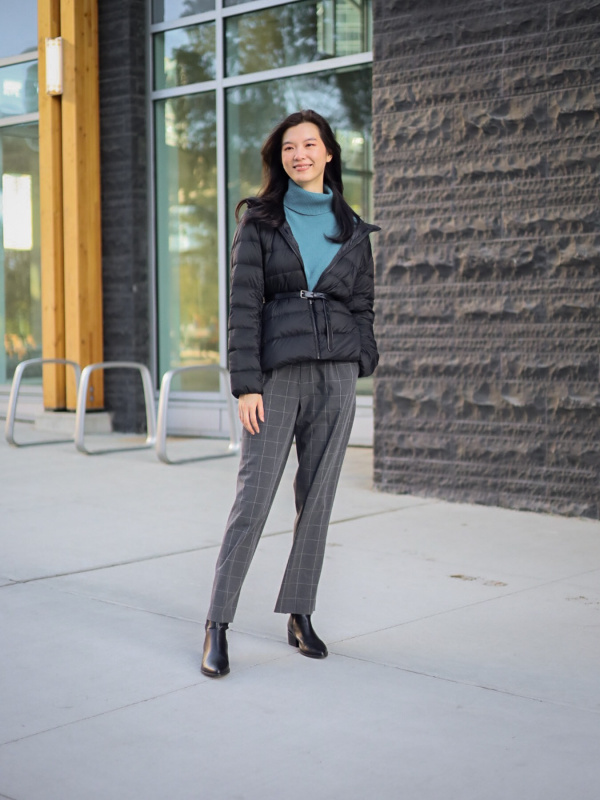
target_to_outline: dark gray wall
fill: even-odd
[[[145,56],[146,0],[101,0],[99,7],[100,95],[104,336],[104,360],[128,360],[149,364],[151,343],[150,337],[148,267],[148,199],[146,141],[147,127]],[[137,371],[109,371],[105,372],[105,407],[112,412],[115,429],[125,431],[139,431],[145,422],[143,394]]]
[[[382,357],[375,379],[375,482],[380,489],[521,508],[600,517],[600,224],[598,171],[600,164],[600,3],[589,0],[562,1],[388,2],[374,1],[374,119],[376,216],[384,231],[377,235],[378,334]]]

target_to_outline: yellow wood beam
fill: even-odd
[[[64,74],[62,104],[62,145],[63,189],[66,357],[76,361],[83,367],[91,363],[102,361],[103,351],[101,254],[100,172],[97,0],[60,0]],[[103,376],[101,371],[95,371],[91,380],[87,406],[91,408],[103,408]],[[74,408],[76,404],[74,393],[67,388],[67,407]]]
[[[46,358],[65,358],[65,320],[64,297],[62,169],[61,99],[46,94],[45,38],[54,38],[60,35],[60,0],[38,0],[39,104],[39,145],[42,315],[42,355]],[[45,366],[43,378],[43,395],[45,409],[60,409],[66,407],[65,368],[60,366]]]

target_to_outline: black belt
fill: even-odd
[[[321,300],[323,305],[323,310],[325,318],[326,324],[327,348],[329,352],[332,352],[332,339],[333,335],[331,325],[328,302],[331,298],[330,294],[305,290],[300,290],[293,292],[277,293],[267,298],[266,301],[297,298],[297,297],[311,301],[311,308],[313,300]]]

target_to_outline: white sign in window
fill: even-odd
[[[30,251],[33,247],[32,194],[32,181],[30,175],[2,174],[2,205],[3,243],[4,249],[24,251]]]

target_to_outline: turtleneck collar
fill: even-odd
[[[324,193],[318,193],[310,192],[303,189],[290,178],[288,182],[288,189],[283,199],[284,206],[299,214],[309,216],[313,216],[332,213],[332,203],[333,195],[332,191],[328,186],[324,185]]]

